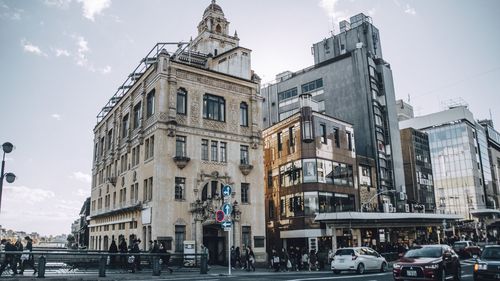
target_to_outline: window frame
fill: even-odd
[[[187,144],[186,146],[187,141],[187,137],[185,136],[177,135],[176,137],[175,156],[178,157],[187,157]],[[179,148],[181,148],[181,151],[179,151]]]
[[[225,101],[224,97],[214,95],[206,93],[203,98],[203,118],[205,119],[217,121],[221,122],[225,122],[226,111],[225,108]]]
[[[240,126],[247,127],[249,126],[248,117],[248,104],[245,102],[241,102],[240,105]]]
[[[155,111],[155,89],[153,89],[147,94],[146,101],[146,118],[148,118],[154,115]]]
[[[187,90],[183,88],[179,88],[177,91],[176,102],[176,113],[182,115],[187,115],[187,104],[188,94]],[[182,108],[180,108],[179,101],[181,100],[183,104]]]

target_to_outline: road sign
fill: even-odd
[[[221,210],[217,210],[215,216],[216,221],[219,222],[219,223],[224,221],[225,215],[223,211]]]
[[[224,185],[222,191],[223,197],[229,197],[231,195],[232,187],[229,185]]]
[[[231,228],[232,224],[232,222],[230,221],[223,221],[221,224],[222,227],[225,228]]]
[[[222,210],[224,213],[224,214],[229,216],[230,214],[231,216],[232,208],[231,204],[227,203],[225,203],[222,208]]]

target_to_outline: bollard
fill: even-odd
[[[202,255],[201,253],[200,268],[200,274],[207,274],[208,268],[208,264],[207,255],[208,254],[204,253]]]
[[[159,262],[159,257],[155,256],[153,256],[152,261],[153,259],[152,271],[153,276],[160,276],[161,274],[161,266]]]
[[[40,278],[44,278],[45,276],[46,259],[45,256],[41,255],[39,258],[38,263],[38,273],[37,277]]]
[[[107,260],[106,256],[102,255],[99,261],[99,277],[106,277],[106,264]]]

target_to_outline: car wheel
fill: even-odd
[[[333,273],[336,274],[340,274],[340,270],[333,270]]]
[[[357,273],[360,274],[364,274],[365,270],[365,267],[363,263],[360,263],[357,268]]]
[[[385,262],[383,262],[380,269],[380,272],[386,272],[387,270],[387,263]]]
[[[456,271],[454,276],[454,280],[456,281],[460,281],[462,276],[461,267],[459,266],[457,266]]]

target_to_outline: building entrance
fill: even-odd
[[[209,254],[209,264],[216,265],[227,265],[226,250],[226,246],[227,242],[225,236],[223,236],[222,230],[219,224],[210,224],[212,225],[207,225],[203,227],[203,243],[208,250]]]

